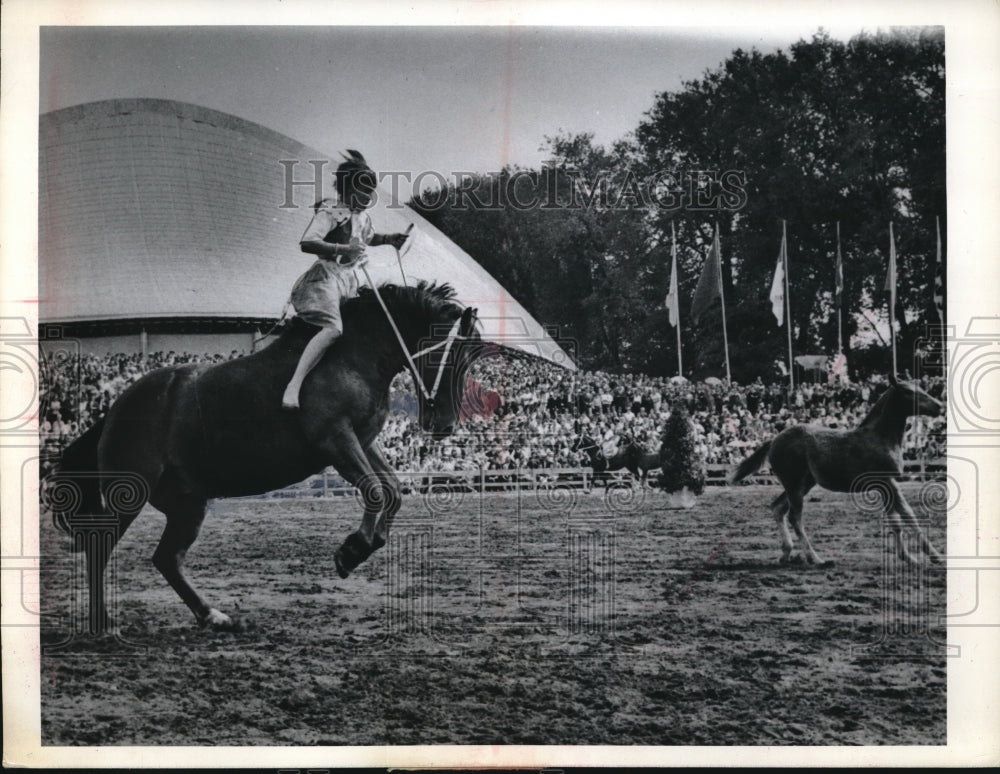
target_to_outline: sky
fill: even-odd
[[[347,147],[360,149],[378,171],[493,172],[508,164],[537,167],[544,159],[544,138],[562,133],[592,132],[598,144],[610,144],[635,129],[659,92],[679,90],[684,83],[720,66],[736,47],[770,52],[811,37],[820,27],[799,24],[793,27],[730,28],[598,27],[42,27],[40,43],[40,112],[108,98],[153,97],[194,103],[254,121],[333,156]],[[833,37],[845,40],[861,30],[861,26],[829,29]]]

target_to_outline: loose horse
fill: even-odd
[[[360,526],[333,554],[336,572],[343,578],[386,542],[391,522],[401,505],[399,483],[375,440],[389,415],[389,390],[393,377],[411,364],[418,395],[420,427],[438,440],[450,434],[455,426],[466,371],[482,345],[476,326],[476,310],[458,306],[451,286],[420,283],[415,287],[381,286],[380,297],[368,287],[342,306],[345,332],[305,380],[299,411],[282,410],[280,397],[304,347],[317,329],[295,319],[272,345],[253,355],[214,365],[188,364],[159,369],[141,378],[120,396],[104,418],[67,449],[48,488],[50,509],[58,526],[74,534],[75,550],[86,551],[91,630],[104,631],[108,623],[102,578],[112,549],[147,501],[166,515],[166,525],[152,561],[202,625],[226,629],[235,626],[229,616],[210,606],[181,572],[185,554],[200,533],[208,499],[264,493],[299,481],[331,465],[360,492],[365,506]],[[99,517],[114,523],[110,537],[95,539],[80,534]],[[382,302],[395,322],[399,338],[390,323]],[[123,499],[122,483],[130,490]]]
[[[906,561],[914,561],[902,539],[903,520],[915,531],[921,548],[933,562],[940,563],[942,559],[921,530],[895,479],[901,474],[901,443],[908,417],[918,415],[939,416],[943,405],[912,382],[901,382],[892,377],[890,387],[878,400],[858,427],[849,431],[835,430],[815,425],[793,425],[762,445],[736,469],[730,481],[737,482],[759,469],[766,459],[785,490],[770,505],[781,532],[783,562],[789,561],[793,543],[788,528],[789,521],[803,545],[808,563],[821,564],[821,560],[809,541],[802,524],[802,510],[805,495],[817,484],[830,491],[847,492],[874,490],[885,496],[885,514],[895,535],[899,556]]]

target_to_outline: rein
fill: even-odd
[[[459,330],[461,322],[461,316],[456,320],[445,339],[411,354],[408,349],[392,315],[379,292],[368,271],[366,266],[362,264],[362,269],[381,307],[385,314],[405,356],[415,382],[426,401],[433,404],[437,394],[450,351],[455,340],[459,338]],[[416,367],[415,360],[442,347],[446,348],[438,368],[432,388],[428,390]]]
[[[585,452],[595,451],[595,457],[599,459],[606,459],[602,449],[592,438],[589,444],[583,445],[581,444],[577,449],[578,452]]]

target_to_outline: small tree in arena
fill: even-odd
[[[661,472],[659,478],[659,486],[670,494],[686,488],[695,495],[700,495],[704,489],[706,474],[705,461],[696,449],[694,428],[687,414],[686,407],[682,401],[677,401],[672,408],[671,414],[664,427],[660,452]]]

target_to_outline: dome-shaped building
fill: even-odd
[[[194,105],[159,99],[122,99],[83,104],[40,116],[39,165],[39,321],[49,334],[79,338],[83,350],[96,353],[166,350],[221,353],[251,350],[257,333],[267,330],[281,315],[292,284],[314,259],[297,246],[318,198],[331,195],[336,158],[245,119]],[[370,215],[377,231],[402,231],[413,223],[415,235],[404,260],[406,278],[447,280],[457,288],[461,302],[479,307],[485,337],[574,367],[571,360],[543,328],[474,260],[409,207],[392,205],[388,192],[383,191]],[[402,281],[393,248],[372,248],[369,268],[375,281]]]

